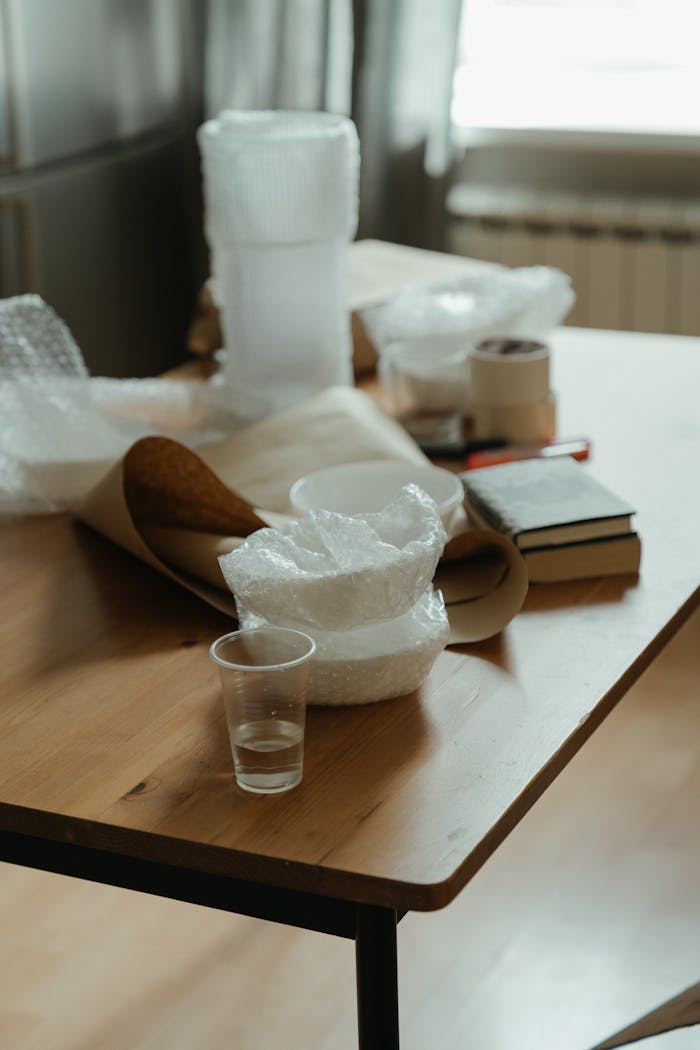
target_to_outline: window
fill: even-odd
[[[455,129],[541,129],[695,135],[700,134],[700,5],[697,0],[464,0],[452,113]]]

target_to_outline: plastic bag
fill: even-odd
[[[505,268],[466,278],[438,288],[408,288],[388,301],[360,312],[363,322],[380,355],[392,342],[429,337],[463,336],[474,344],[490,336],[508,336],[528,338],[543,338],[566,317],[575,300],[570,278],[560,270],[543,266],[509,269]]]

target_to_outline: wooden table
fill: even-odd
[[[208,644],[230,626],[225,618],[64,515],[4,523],[1,532],[3,654],[0,669],[0,859],[334,933],[356,940],[360,1046],[385,1050],[398,1046],[395,922],[405,911],[441,909],[456,896],[548,786],[698,603],[700,578],[700,340],[564,329],[556,335],[554,371],[562,435],[589,434],[595,449],[589,469],[637,506],[644,551],[641,576],[532,587],[523,611],[498,638],[441,655],[426,686],[418,694],[368,707],[310,710],[303,783],[288,795],[256,797],[235,788],[216,673],[207,656]]]

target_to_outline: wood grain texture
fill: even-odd
[[[587,433],[593,438],[595,475],[639,508],[638,527],[644,544],[641,576],[533,587],[521,615],[495,640],[441,655],[425,688],[411,696],[368,707],[310,711],[303,785],[285,796],[247,797],[234,786],[216,672],[206,656],[209,643],[229,626],[223,617],[67,518],[22,520],[5,525],[0,532],[4,653],[0,679],[0,826],[92,845],[356,900],[420,910],[438,909],[453,899],[607,714],[697,603],[700,578],[697,392],[700,388],[700,340],[566,330],[555,340],[554,374],[563,434]]]
[[[700,642],[700,615],[696,613],[456,901],[439,913],[407,915],[398,928],[402,1050],[586,1050],[694,982],[698,976],[700,830],[698,826],[700,709],[697,700]],[[259,1050],[282,1045],[287,1050],[346,1050],[356,1044],[353,945],[340,939],[7,865],[0,865],[0,1046],[18,1050],[210,1050]],[[650,1041],[649,1050],[698,1050],[698,1028]]]

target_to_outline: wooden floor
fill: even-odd
[[[451,907],[440,913],[407,916],[399,928],[402,1047],[407,1050],[583,1050],[700,978],[700,819],[700,617],[696,614],[521,825]],[[344,1050],[355,1045],[353,945],[349,942],[7,866],[0,866],[0,1048],[15,1050],[261,1050]],[[640,1045],[655,1050],[698,1050],[700,1030],[691,1028]]]

